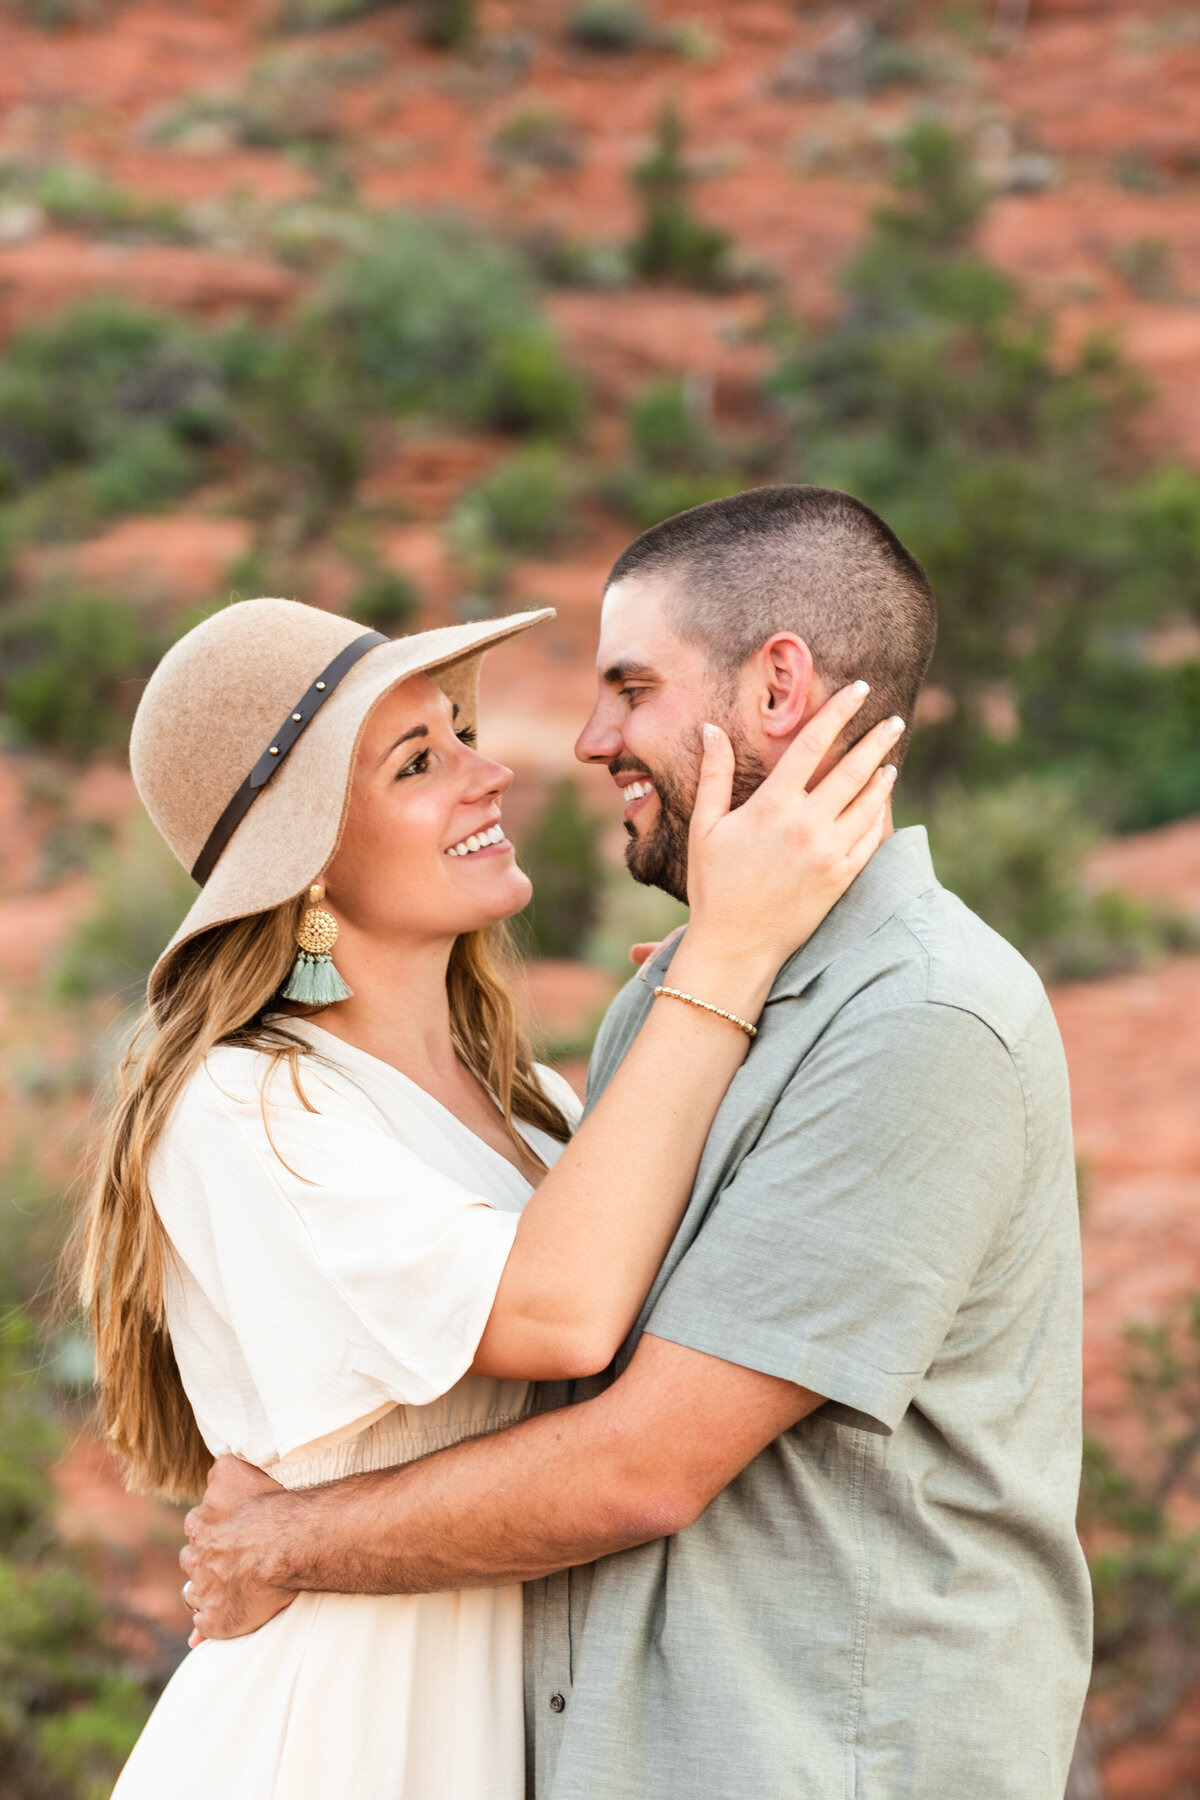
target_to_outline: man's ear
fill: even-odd
[[[779,633],[768,639],[757,654],[756,687],[760,729],[770,738],[790,739],[803,723],[816,697],[813,693],[814,671],[812,655],[806,643],[793,633]]]

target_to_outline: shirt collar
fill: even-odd
[[[881,845],[865,868],[806,943],[783,965],[773,984],[767,1003],[800,995],[832,961],[850,947],[872,935],[905,904],[937,885],[924,826],[912,826],[896,832]],[[679,935],[667,940],[653,959],[640,971],[640,978],[652,986],[661,982],[678,946]]]

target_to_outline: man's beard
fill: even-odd
[[[655,887],[686,904],[689,826],[697,789],[702,743],[698,728],[690,746],[686,746],[686,760],[669,773],[636,765],[652,778],[659,803],[658,817],[651,829],[638,837],[634,820],[625,821],[629,840],[625,853],[626,866],[633,878],[641,884]],[[725,725],[736,757],[730,808],[741,806],[759,787],[769,771],[734,725]],[[626,759],[619,759],[610,766],[610,773],[621,773]]]

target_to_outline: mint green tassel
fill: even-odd
[[[282,998],[313,1006],[322,1006],[339,1002],[351,997],[353,991],[340,976],[328,954],[314,955],[302,950],[298,955],[287,984],[282,993]]]

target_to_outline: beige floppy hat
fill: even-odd
[[[427,672],[458,707],[460,721],[474,725],[480,660],[485,649],[554,615],[549,608],[496,620],[437,628],[394,640],[345,618],[292,600],[263,598],[230,604],[185,635],[159,663],[141,699],[131,732],[130,759],[135,784],[151,818],[177,858],[201,884],[201,892],[150,974],[150,995],[154,998],[171,956],[182,944],[214,925],[269,909],[301,894],[325,869],[340,837],[358,741],[371,708],[388,691],[413,675]]]

